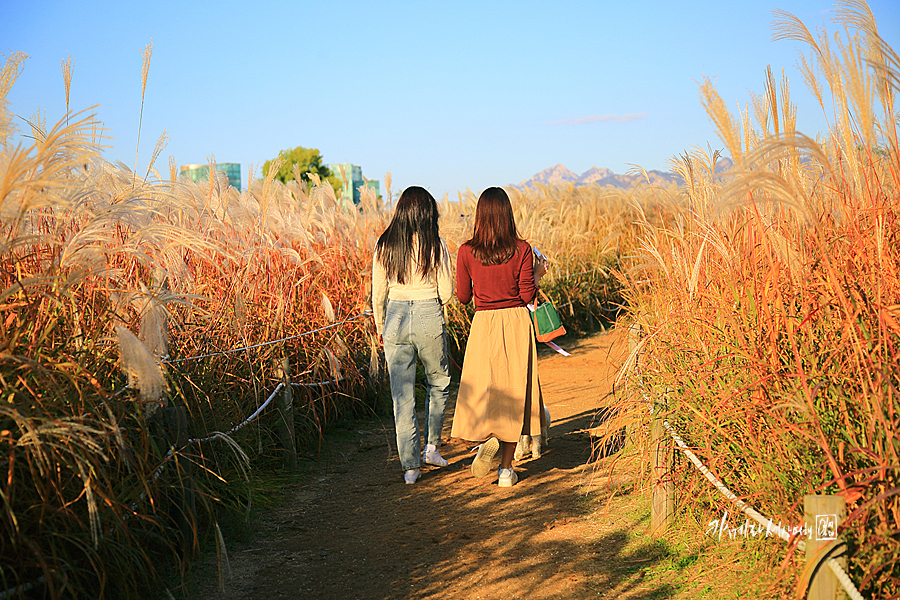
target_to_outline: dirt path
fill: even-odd
[[[331,599],[464,599],[672,597],[674,588],[642,579],[647,569],[662,556],[646,535],[646,502],[623,487],[605,512],[609,483],[591,463],[590,439],[586,432],[598,408],[608,403],[613,379],[626,349],[621,335],[611,332],[560,343],[573,353],[569,358],[541,351],[540,372],[545,399],[553,417],[550,444],[542,458],[516,464],[519,483],[510,489],[498,489],[495,476],[475,480],[468,471],[472,456],[466,444],[453,439],[441,448],[450,465],[443,469],[427,467],[417,485],[404,485],[389,421],[360,423],[329,441],[330,460],[308,465],[309,475],[289,493],[285,504],[264,512],[252,525],[248,541],[228,544],[231,573],[220,592],[214,556],[199,573],[191,597],[214,599],[326,598]],[[448,437],[455,397],[451,396],[443,439]]]

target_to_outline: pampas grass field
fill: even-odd
[[[763,91],[737,115],[730,114],[709,81],[700,87],[704,103],[735,166],[725,177],[714,176],[715,153],[689,152],[674,162],[687,183],[672,226],[643,221],[631,273],[645,284],[628,286],[625,295],[631,318],[645,334],[632,358],[640,367],[627,381],[637,402],[624,405],[623,419],[645,419],[647,397],[718,477],[752,506],[777,523],[802,523],[805,494],[832,494],[844,497],[848,514],[839,531],[848,545],[849,574],[864,597],[893,598],[900,594],[900,252],[900,156],[894,98],[900,82],[900,59],[882,40],[866,4],[843,1],[837,13],[841,34],[813,33],[789,13],[777,13],[775,38],[796,40],[810,48],[800,61],[803,78],[822,105],[831,129],[814,140],[795,130],[788,80],[767,72]],[[806,556],[770,538],[735,541],[743,566],[735,577],[738,586],[759,597],[794,596]],[[738,511],[687,461],[677,456],[675,482],[678,520],[702,531],[728,509],[733,528],[744,522]]]
[[[247,190],[234,190],[220,172],[198,183],[179,177],[173,158],[165,176],[154,165],[166,142],[159,140],[151,164],[137,171],[101,159],[104,132],[92,110],[66,115],[51,127],[33,117],[30,146],[12,146],[13,122],[5,101],[26,56],[14,53],[0,71],[0,332],[0,435],[4,476],[0,485],[0,592],[36,584],[49,597],[137,597],[162,576],[158,564],[188,564],[191,555],[213,534],[221,510],[250,510],[253,476],[281,465],[276,412],[271,408],[232,435],[221,435],[255,412],[279,382],[274,364],[288,358],[294,383],[339,382],[297,389],[292,402],[297,443],[314,446],[326,425],[348,416],[374,413],[382,377],[367,305],[373,243],[390,219],[390,209],[366,187],[359,206],[342,206],[330,186],[313,177],[310,185],[250,177]],[[514,196],[523,233],[555,258],[555,296],[567,305],[574,329],[612,319],[619,307],[617,264],[629,228],[620,218],[633,199],[619,193],[545,188]],[[467,193],[456,202],[442,201],[442,228],[453,252],[469,233],[476,197]],[[457,305],[449,310],[457,352],[463,345],[470,314]],[[187,413],[187,431],[173,438],[171,408]],[[176,491],[186,486],[195,491],[195,509],[187,511]],[[63,69],[67,89],[72,76]]]
[[[150,165],[131,167],[102,159],[103,130],[93,109],[65,114],[50,128],[39,115],[31,118],[31,143],[15,146],[6,97],[27,57],[13,53],[0,72],[0,474],[0,593],[23,585],[48,597],[142,597],[158,587],[166,564],[184,574],[206,540],[221,539],[217,522],[223,513],[250,511],[259,477],[283,466],[275,408],[230,435],[222,435],[259,408],[280,381],[275,364],[288,358],[294,383],[338,382],[295,390],[292,422],[299,445],[313,447],[331,422],[378,411],[383,379],[369,310],[369,271],[374,242],[391,218],[389,174],[384,201],[365,187],[359,206],[341,204],[328,183],[258,179],[251,166],[246,190],[233,189],[221,172],[197,183],[178,176],[174,157],[161,174],[156,163],[166,143],[161,136]],[[900,58],[882,42],[864,2],[841,3],[842,35],[812,35],[799,21],[783,13],[775,36],[804,42],[803,78],[819,99],[830,130],[814,139],[795,130],[788,80],[767,73],[764,91],[733,117],[708,81],[700,94],[735,166],[726,174],[717,173],[718,152],[690,151],[672,161],[686,185],[668,190],[644,185],[628,191],[567,185],[510,190],[521,235],[552,258],[545,288],[575,333],[624,319],[646,332],[622,376],[620,419],[646,421],[646,395],[666,407],[666,417],[716,474],[757,510],[787,523],[801,520],[804,494],[840,494],[847,500],[847,518],[840,532],[849,545],[849,574],[868,598],[900,595],[900,416],[900,163],[894,95],[900,82]],[[804,558],[785,546],[763,552],[747,539],[747,581],[760,596],[794,596]],[[677,522],[701,531],[727,504],[686,461],[676,460]],[[442,234],[453,253],[470,234],[477,194],[468,192],[440,202]],[[454,302],[448,308],[453,353],[462,352],[471,313]],[[171,416],[176,408],[187,416],[187,432],[173,438]],[[622,454],[646,452],[643,427]],[[187,510],[178,489],[192,488],[196,505]],[[63,64],[66,90],[72,78]]]

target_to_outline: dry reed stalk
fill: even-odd
[[[12,116],[8,111],[6,107],[8,102],[7,98],[9,91],[21,73],[24,61],[29,57],[25,52],[12,52],[7,58],[0,70],[0,139],[4,145],[8,144],[8,139],[12,132]]]
[[[152,54],[153,43],[151,38],[150,42],[142,51],[141,87],[142,87],[140,112],[139,115],[139,122],[137,139],[135,157],[135,165],[132,172],[137,174],[137,166],[141,132],[142,128],[142,118],[144,105],[146,86]],[[132,190],[135,183],[132,180]]]
[[[65,61],[61,60],[61,66],[64,83],[66,107],[66,114],[68,115],[70,108],[70,92],[72,77],[72,71],[73,61],[70,55]],[[67,119],[67,126],[68,124],[68,117]]]

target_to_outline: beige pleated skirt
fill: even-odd
[[[529,311],[524,307],[494,310],[476,311],[467,343],[463,367],[451,432],[451,437],[480,442],[494,435],[504,442],[517,442],[520,434],[540,433],[540,416],[543,410],[537,366],[536,343]]]

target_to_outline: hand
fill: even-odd
[[[383,347],[383,336],[377,332],[377,326],[374,321],[372,321],[372,325],[376,335],[377,336],[378,344]]]
[[[534,267],[534,276],[535,284],[539,285],[541,279],[547,272],[549,268],[549,262],[545,259],[539,259]]]

